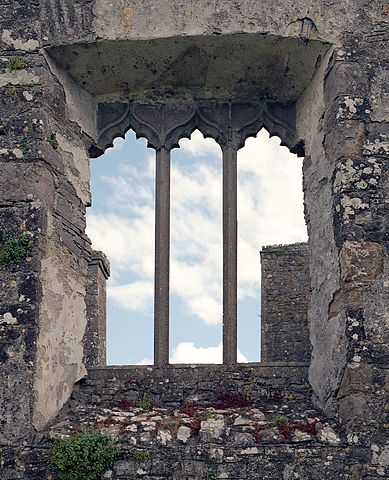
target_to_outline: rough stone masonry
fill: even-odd
[[[309,281],[309,266],[308,245],[304,242],[295,244],[264,247],[261,252],[261,361],[287,361],[291,362],[296,361],[309,362],[311,354],[311,347],[309,339],[308,308],[310,288]]]
[[[142,0],[2,0],[0,7],[0,257],[0,363],[0,459],[1,479],[51,479],[43,460],[53,431],[63,433],[58,424],[72,407],[78,425],[125,423],[123,440],[151,448],[150,462],[136,467],[122,459],[105,478],[204,479],[215,469],[219,478],[318,479],[377,479],[389,476],[388,422],[387,418],[389,287],[388,264],[388,51],[388,3],[381,0],[262,0],[190,1]],[[207,383],[207,370],[155,369],[121,374],[112,369],[86,370],[83,338],[88,330],[88,275],[95,256],[85,232],[85,211],[89,204],[89,161],[130,128],[136,129],[135,105],[180,109],[190,105],[197,113],[192,122],[200,122],[201,112],[237,104],[262,112],[255,127],[242,119],[232,134],[247,138],[263,126],[292,150],[304,156],[305,214],[309,232],[310,294],[308,316],[312,354],[304,379],[296,382],[293,364],[215,367],[216,380],[220,374],[226,383],[224,391]],[[152,411],[153,419],[142,411],[123,409],[123,379],[136,381],[160,397],[173,376],[176,389]],[[256,387],[251,404],[234,408],[221,405],[220,395],[241,393],[248,377]],[[203,419],[189,436],[191,416],[179,410],[194,396]],[[282,435],[273,418],[284,410],[291,424]],[[199,373],[188,392],[182,385],[188,380],[184,371]],[[302,394],[305,411],[293,410],[295,392]],[[207,132],[221,143],[223,138],[208,122]],[[179,419],[171,429],[159,426],[173,417]],[[161,126],[162,118],[149,118],[148,127]],[[272,391],[272,385],[287,393],[281,397]],[[176,125],[186,133],[180,118]],[[180,399],[170,399],[175,390]]]

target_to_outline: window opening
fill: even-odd
[[[303,210],[302,169],[302,159],[291,153],[287,147],[280,146],[281,140],[277,137],[270,137],[266,130],[262,129],[257,135],[246,140],[245,145],[238,153],[238,348],[248,361],[260,361],[261,334],[260,259],[259,250],[266,245],[288,244],[307,241],[307,232]]]
[[[197,126],[202,133],[216,139],[222,151],[222,232],[223,280],[222,284],[223,296],[222,309],[223,364],[233,364],[238,360],[237,355],[237,260],[238,248],[237,235],[238,231],[237,212],[237,153],[244,145],[247,138],[254,134],[263,124],[264,118],[273,123],[272,116],[277,107],[264,105],[224,103],[212,105],[143,105],[134,103],[129,109],[129,122],[139,136],[146,137],[148,146],[154,149],[155,180],[154,245],[154,271],[144,269],[145,265],[140,254],[146,250],[145,238],[151,242],[152,236],[140,230],[130,231],[129,237],[133,240],[132,245],[138,246],[135,240],[141,239],[139,248],[129,248],[133,256],[137,254],[134,264],[130,268],[137,277],[128,284],[110,287],[108,295],[129,309],[139,309],[139,304],[134,308],[134,303],[145,293],[143,287],[150,287],[154,278],[154,364],[161,367],[169,364],[169,350],[170,264],[171,166],[172,150],[178,146],[181,138],[188,136]],[[136,192],[136,198],[132,197],[127,205],[135,209],[135,215],[144,220],[139,213],[144,211],[144,202],[138,203],[142,196],[137,181],[142,175],[138,174],[133,178],[129,178],[130,190]],[[240,297],[251,296],[241,288]],[[122,170],[128,173],[132,170],[121,166]],[[153,195],[149,190],[148,199],[152,199]],[[151,157],[149,171],[153,169]],[[151,287],[146,295],[151,297]],[[298,145],[294,149],[302,151]],[[117,181],[122,181],[123,177],[118,177]],[[151,213],[148,218],[152,224]],[[152,212],[151,203],[148,213]],[[133,224],[137,225],[137,217]]]
[[[170,348],[170,363],[222,363],[222,357],[222,229],[221,209],[222,201],[222,169],[220,148],[213,139],[205,139],[197,129],[191,136],[190,140],[186,138],[179,141],[180,148],[172,150],[171,185],[171,260],[170,269],[171,275]]]
[[[103,251],[108,257],[111,265],[111,276],[107,284],[107,364],[121,365],[142,363],[153,364],[153,306],[154,284],[154,211],[155,155],[153,150],[146,148],[146,139],[136,139],[135,134],[132,130],[126,133],[125,140],[121,138],[115,139],[113,148],[107,149],[103,156],[91,160],[91,180],[92,204],[87,213],[87,232],[92,241],[94,249]]]

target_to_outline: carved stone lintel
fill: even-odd
[[[296,138],[295,126],[296,120],[296,108],[295,103],[291,104],[284,104],[272,102],[269,102],[264,105],[264,126],[271,136],[278,136],[281,140],[281,145],[288,147],[291,152],[296,154],[300,157],[305,157],[304,146],[304,140]]]
[[[112,147],[114,139],[118,137],[124,138],[125,134],[130,128],[130,109],[131,105],[129,103],[111,102],[98,103],[97,114],[97,126],[98,136],[97,143],[89,152],[92,158],[100,156],[108,148]]]
[[[202,132],[204,136],[214,138],[219,145],[224,149],[231,147],[236,150],[242,148],[247,137],[256,135],[263,125],[263,106],[256,104],[230,103],[223,103],[210,106],[199,106],[197,112],[197,128]]]
[[[98,111],[98,126],[100,133],[98,141],[98,151],[102,151],[113,144],[113,139],[118,136],[124,137],[126,131],[132,128],[138,137],[145,137],[148,142],[148,146],[157,150],[163,147],[167,150],[178,147],[178,143],[181,138],[189,138],[194,129],[199,129],[205,137],[213,137],[222,149],[232,147],[237,150],[243,147],[246,139],[257,134],[262,127],[266,128],[270,134],[279,136],[283,140],[281,144],[286,146],[294,153],[304,157],[303,143],[295,138],[295,105],[265,102],[249,103],[225,103],[200,102],[196,104],[158,104],[152,105],[132,103],[127,104],[115,103],[100,104]]]
[[[136,134],[137,138],[144,137],[148,140],[148,147],[158,150],[163,147],[169,151],[177,146],[180,138],[189,137],[195,128],[195,121],[196,107],[193,105],[165,105],[161,104],[151,105],[140,105],[133,102],[131,110],[131,126]]]

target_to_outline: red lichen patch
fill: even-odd
[[[317,432],[316,425],[319,422],[316,420],[312,422],[308,422],[307,420],[302,420],[304,421],[296,421],[297,424],[295,428],[303,432],[312,436],[316,436]]]
[[[315,423],[317,422],[310,423],[306,420],[297,420],[293,421],[289,421],[288,423],[284,424],[277,425],[279,432],[283,435],[286,440],[291,440],[296,430],[303,432],[312,436],[316,436],[316,428]]]
[[[117,420],[110,418],[105,418],[107,419],[97,421],[95,422],[94,427],[96,429],[100,429],[114,425],[119,425],[121,422]]]
[[[81,427],[77,426],[66,426],[65,428],[69,431],[75,434],[82,433],[83,433],[84,430]]]
[[[187,415],[193,417],[191,416],[195,416],[198,413],[199,409],[199,408],[196,404],[192,402],[193,403],[189,403],[183,406],[179,409],[179,412]]]
[[[126,420],[124,421],[118,423],[120,423],[120,427],[119,434],[122,435],[126,434],[127,432],[127,427],[131,424],[130,420]]]
[[[243,408],[251,406],[253,403],[252,401],[248,400],[246,396],[240,393],[226,391],[218,393],[218,401],[210,403],[206,406],[222,410],[232,408]]]
[[[229,425],[233,425],[235,421],[235,417],[230,415],[227,412],[223,414],[226,422]]]
[[[289,422],[285,424],[281,424],[277,425],[277,429],[286,440],[291,440],[293,436],[294,432],[296,428],[294,424],[293,426],[293,422]]]
[[[253,402],[248,399],[244,394],[227,391],[223,391],[225,392],[220,392],[217,396],[217,401],[201,404],[193,402],[188,403],[179,409],[179,412],[185,414],[189,416],[196,416],[201,409],[213,408],[219,410],[224,410],[240,408],[246,408],[252,406]]]
[[[262,431],[270,429],[272,427],[268,424],[264,424],[260,425],[256,425],[253,432],[253,436],[256,442],[260,442],[263,441],[261,434]]]
[[[276,427],[279,432],[284,438],[284,439],[289,441],[292,440],[294,433],[298,430],[307,434],[314,437],[317,433],[316,424],[320,422],[317,420],[310,422],[306,419],[298,420],[290,421],[286,423],[276,425]],[[274,427],[274,424],[262,424],[260,425],[256,425],[254,429],[253,434],[256,442],[260,442],[264,440],[261,434],[264,430],[267,430]]]
[[[124,410],[130,410],[136,406],[134,402],[123,399],[119,401],[117,405],[118,407]]]
[[[140,379],[130,379],[125,382],[127,386],[128,385],[133,385],[140,386],[142,382]]]
[[[201,427],[201,422],[204,421],[200,418],[196,418],[189,423],[189,428],[190,428],[193,435],[198,435]]]

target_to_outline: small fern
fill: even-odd
[[[153,399],[151,395],[147,394],[146,394],[137,401],[136,406],[145,410],[149,410],[152,408],[153,404]]]

